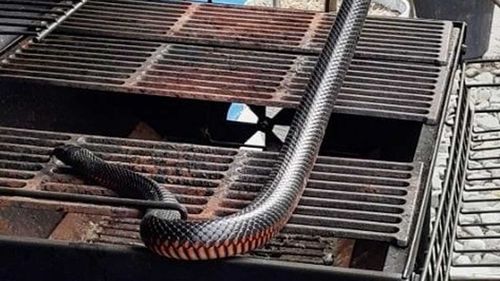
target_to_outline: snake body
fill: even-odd
[[[317,156],[334,104],[351,61],[371,0],[344,0],[331,29],[300,104],[292,121],[291,127],[279,155],[278,163],[271,172],[270,179],[264,186],[258,197],[247,207],[232,215],[202,221],[182,219],[182,215],[186,211],[180,208],[170,210],[148,209],[141,222],[140,235],[145,245],[154,252],[160,255],[175,259],[188,260],[200,260],[222,258],[245,253],[263,245],[282,229],[290,217],[302,194],[308,177]],[[106,163],[84,148],[68,145],[55,149],[55,156],[84,175],[126,196],[171,202],[176,202],[174,196],[153,181],[116,165]]]

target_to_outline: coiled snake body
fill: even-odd
[[[315,160],[336,99],[354,52],[371,0],[344,0],[337,16],[335,23],[329,33],[327,39],[300,104],[293,119],[290,130],[279,155],[279,159],[261,193],[249,206],[232,215],[204,221],[185,220],[186,210],[180,207],[169,210],[149,209],[141,221],[140,234],[145,245],[155,253],[171,258],[186,260],[200,260],[222,258],[245,253],[263,245],[282,229],[298,203]],[[87,177],[126,196],[171,202],[174,207],[177,200],[172,194],[149,179],[118,166],[106,163],[84,148],[69,145],[55,148],[55,156]]]

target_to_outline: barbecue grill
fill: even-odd
[[[246,103],[258,116],[260,121],[255,128],[266,131],[271,122],[288,123],[305,87],[335,14],[184,2],[127,0],[47,1],[3,0],[0,9],[0,103],[0,241],[2,248],[0,277],[4,280],[27,280],[39,275],[56,280],[105,280],[160,279],[185,280],[202,277],[210,280],[236,278],[240,280],[269,279],[303,280],[309,276],[317,280],[417,280],[423,265],[429,222],[430,177],[445,118],[443,111],[447,104],[463,47],[464,25],[455,22],[373,17],[367,20],[352,64],[339,97],[320,153],[298,207],[282,233],[264,247],[244,256],[229,260],[198,263],[182,263],[163,260],[147,252],[139,239],[138,225],[144,209],[156,203],[119,197],[112,191],[83,180],[68,167],[50,157],[52,149],[61,144],[77,144],[93,151],[104,159],[149,176],[173,192],[187,208],[191,219],[229,215],[246,206],[257,194],[269,175],[279,145],[258,150],[245,148],[245,142],[254,132],[247,125],[229,121],[227,115],[231,102]],[[266,117],[266,109],[280,107],[279,120]]]

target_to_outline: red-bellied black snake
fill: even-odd
[[[278,162],[258,197],[248,206],[232,215],[201,221],[187,220],[181,215],[186,213],[182,206],[170,210],[156,209],[148,209],[141,222],[140,235],[145,245],[155,253],[171,258],[186,260],[200,260],[222,258],[245,253],[263,245],[282,229],[296,207],[305,187],[307,179],[317,156],[336,99],[351,61],[369,8],[370,0],[344,0],[337,15],[335,22],[327,36],[326,43],[320,55],[300,104],[292,121],[291,127],[280,153]],[[75,146],[67,145],[55,149],[54,155],[77,171],[105,186],[113,189],[122,195],[169,202],[175,207],[175,196],[152,180],[116,165],[106,163],[87,149]]]

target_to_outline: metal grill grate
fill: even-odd
[[[266,179],[275,158],[273,153],[255,152],[242,150],[168,143],[139,141],[100,137],[46,133],[14,129],[0,128],[0,193],[14,195],[56,199],[54,193],[69,193],[79,195],[92,195],[113,198],[114,193],[104,188],[83,182],[73,176],[68,168],[57,166],[49,160],[49,155],[54,146],[67,142],[75,142],[94,151],[107,160],[148,175],[177,194],[179,200],[188,208],[191,218],[205,218],[228,215],[247,205],[256,196]],[[300,204],[283,233],[297,237],[321,236],[328,239],[334,237],[357,238],[393,242],[403,246],[407,244],[414,221],[413,214],[419,203],[421,163],[412,164],[327,157],[320,157],[317,161]],[[105,204],[108,202],[87,200],[87,203]]]
[[[164,1],[90,0],[70,18],[61,25],[62,30],[71,33],[91,34],[107,37],[123,37],[133,39],[142,38],[150,41],[167,42],[177,41],[214,45],[233,46],[256,49],[261,49],[318,54],[321,50],[326,34],[334,19],[331,14],[263,8],[236,7]],[[448,47],[452,25],[451,22],[444,22],[396,19],[368,19],[357,51],[357,57],[375,57],[396,60],[437,63],[446,63],[448,59]]]
[[[114,39],[58,35],[50,35],[40,43],[27,42],[0,63],[0,76],[5,78],[48,82],[57,85],[165,96],[246,103],[266,106],[293,107],[298,104],[316,60],[316,56],[223,48]],[[395,62],[356,58],[353,62],[337,101],[336,112],[423,121],[429,119],[433,122],[438,117],[448,74],[447,68],[428,64],[419,64],[408,62]]]

